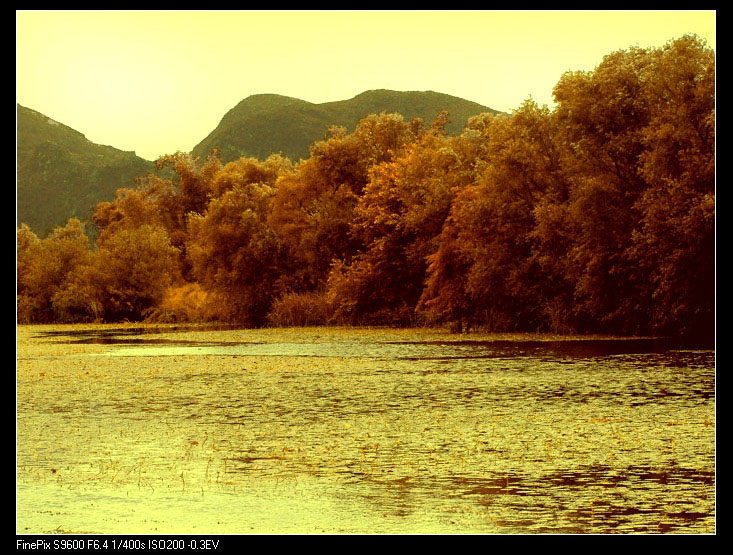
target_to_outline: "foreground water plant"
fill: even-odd
[[[511,344],[496,336],[473,336],[468,343],[429,330],[303,329],[280,333],[276,330],[154,330],[156,335],[120,335],[126,342],[115,344],[110,326],[97,327],[75,336],[73,328],[20,328],[18,370],[18,446],[19,528],[37,530],[111,530],[115,525],[82,508],[91,495],[113,515],[136,498],[137,519],[154,514],[158,530],[171,530],[195,497],[207,506],[199,523],[184,519],[191,526],[212,525],[209,531],[292,530],[298,519],[322,530],[387,531],[593,531],[610,532],[657,531],[660,520],[666,532],[704,531],[715,514],[714,372],[713,352],[668,350],[614,354],[631,343],[590,340],[596,351],[572,355],[575,343],[542,342],[544,338],[513,336]],[[52,517],[36,509],[37,495],[56,500],[61,514]],[[268,499],[280,500],[255,518],[249,508]],[[218,526],[212,517],[226,507],[227,518]],[[130,344],[132,338],[157,338],[155,343]],[[105,342],[89,342],[95,330],[105,334]],[[662,394],[649,383],[659,383],[675,394]],[[307,504],[310,516],[292,512]],[[119,519],[118,530],[130,523]],[[596,394],[588,399],[589,383]]]

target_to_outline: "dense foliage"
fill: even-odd
[[[26,225],[18,229],[18,320],[35,322],[134,319],[231,321],[252,326],[325,324],[434,325],[520,331],[713,334],[715,316],[715,54],[696,36],[685,36],[660,48],[632,48],[607,55],[594,71],[565,73],[556,85],[554,110],[528,100],[510,115],[488,113],[473,117],[460,135],[447,134],[448,113],[442,111],[430,125],[387,112],[363,118],[353,132],[334,126],[326,138],[311,145],[309,157],[294,163],[284,157],[242,158],[224,164],[215,150],[203,160],[182,152],[159,159],[158,167],[172,170],[171,180],[152,173],[139,180],[137,188],[118,190],[115,200],[98,204],[93,219],[100,236],[92,247],[76,219],[41,241]]]

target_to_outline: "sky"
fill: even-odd
[[[16,99],[19,104],[42,113],[84,134],[90,141],[129,151],[149,160],[178,151],[188,152],[214,129],[227,111],[251,94],[274,93],[318,103],[349,99],[366,90],[433,91],[453,95],[509,113],[528,98],[553,107],[552,89],[565,71],[593,70],[607,53],[633,46],[655,47],[688,33],[695,33],[715,49],[716,28],[715,11],[128,11],[16,11],[16,16]]]

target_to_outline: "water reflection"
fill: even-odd
[[[648,357],[658,354],[664,355],[665,361],[674,364],[677,359],[685,360],[683,364],[689,364],[690,358],[687,352],[671,349],[668,342],[659,340],[607,341],[553,342],[542,343],[462,342],[441,343],[429,342],[381,342],[377,341],[351,342],[288,342],[236,342],[159,339],[98,338],[79,340],[84,343],[101,343],[125,347],[110,351],[105,355],[118,357],[207,355],[228,356],[320,357],[359,358],[371,358],[389,361],[400,360],[420,362],[436,362],[456,360],[487,359],[504,359],[515,361],[520,358],[539,359],[561,364],[574,364],[579,359],[643,354]]]
[[[242,354],[289,356],[300,353],[305,356],[360,356],[414,359],[471,358],[493,358],[527,356],[555,357],[570,364],[574,358],[643,353],[648,354],[693,349],[697,351],[713,349],[711,345],[694,344],[678,338],[590,339],[564,340],[560,341],[523,339],[503,340],[499,339],[485,340],[462,339],[415,341],[387,340],[371,340],[306,343],[302,341],[282,343],[275,341],[262,342],[250,341],[212,341],[175,338],[148,338],[147,335],[174,334],[180,332],[201,331],[202,327],[193,325],[163,327],[88,329],[61,331],[56,330],[39,332],[39,337],[68,343],[122,345],[171,345],[209,347],[213,349],[225,347]],[[213,325],[202,329],[206,331],[225,331],[246,329],[237,326],[223,325]],[[149,351],[149,356],[165,355],[172,352],[159,349]],[[130,357],[147,354],[140,351],[131,351]]]

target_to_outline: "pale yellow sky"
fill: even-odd
[[[168,152],[189,151],[217,125],[224,114],[246,96],[261,93],[277,93],[316,103],[347,99],[369,89],[430,90],[458,96],[502,111],[511,111],[530,95],[538,102],[552,105],[552,89],[565,70],[592,70],[608,52],[631,46],[659,46],[686,33],[696,33],[715,49],[715,11],[568,11],[345,11],[220,12],[88,11],[20,11],[16,11],[17,37],[17,102],[82,132],[91,141],[132,151],[151,161]]]

